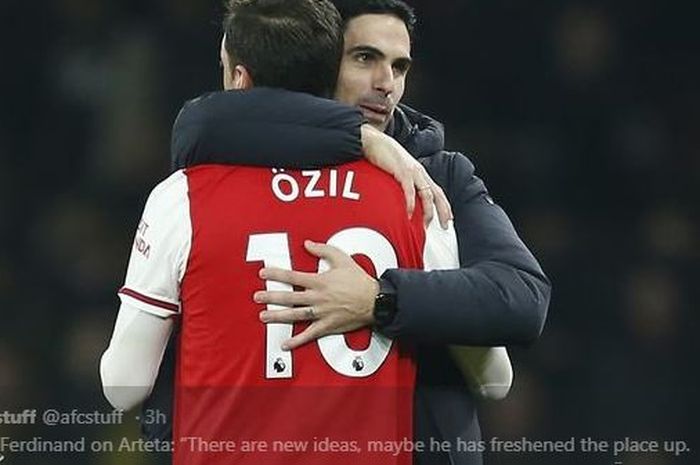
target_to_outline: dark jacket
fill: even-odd
[[[255,88],[250,90],[209,93],[185,103],[174,123],[171,142],[171,157],[173,170],[204,163],[232,163],[262,166],[275,166],[285,161],[291,161],[290,166],[302,166],[312,168],[333,164],[339,164],[361,158],[360,127],[362,123],[362,115],[357,109],[334,101],[304,94],[269,88]]]
[[[397,289],[398,313],[392,324],[381,330],[389,336],[410,339],[418,344],[418,373],[415,410],[416,439],[430,445],[430,438],[453,441],[452,451],[457,449],[457,440],[475,441],[480,439],[475,403],[446,349],[446,344],[483,345],[502,345],[531,342],[541,333],[550,297],[550,284],[537,262],[519,238],[505,213],[490,197],[482,181],[474,175],[474,167],[464,155],[444,151],[444,133],[441,123],[401,105],[387,131],[424,164],[434,180],[443,187],[454,210],[461,269],[445,271],[388,270],[381,276]],[[328,100],[273,89],[255,89],[247,92],[214,93],[187,103],[176,121],[173,131],[173,169],[204,163],[223,163],[300,168],[314,167],[351,161],[360,158],[359,136],[360,112],[353,108]],[[417,454],[416,464],[482,464],[481,453]],[[145,408],[167,408],[167,393],[159,394],[172,380],[171,368],[164,365],[155,390]],[[150,436],[162,437],[167,430],[143,426]]]
[[[461,153],[445,151],[443,126],[434,120],[406,106],[401,106],[395,113],[395,117],[387,132],[392,135],[423,163],[431,177],[443,188],[453,209],[459,249],[461,270],[424,272],[413,270],[388,270],[381,276],[392,282],[397,289],[399,310],[393,324],[384,330],[390,337],[405,337],[429,343],[496,346],[531,342],[539,336],[544,324],[550,296],[551,286],[536,260],[518,236],[506,214],[491,198],[482,180],[475,175],[474,165]]]

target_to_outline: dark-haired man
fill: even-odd
[[[400,0],[334,0],[344,20],[344,49],[335,97],[342,102],[358,106],[368,122],[394,137],[428,168],[430,174],[444,188],[453,207],[462,270],[431,272],[395,269],[387,270],[381,277],[382,294],[396,295],[396,306],[390,311],[370,316],[383,334],[421,342],[418,348],[418,384],[416,396],[416,439],[427,441],[431,437],[454,442],[450,453],[426,453],[417,455],[420,464],[479,464],[481,453],[458,453],[456,439],[479,440],[480,434],[473,397],[449,354],[448,344],[482,345],[490,346],[530,342],[538,336],[543,327],[550,294],[550,284],[532,255],[520,240],[502,209],[492,201],[481,180],[474,175],[474,167],[462,154],[445,152],[442,125],[400,103],[411,58],[411,38],[416,19],[412,9]],[[259,301],[315,308],[315,320],[307,329],[287,342],[290,347],[296,347],[352,322],[353,314],[359,320],[374,312],[372,308],[361,308],[356,302],[365,302],[368,296],[356,284],[364,278],[340,267],[328,271],[307,284],[304,293],[259,293]],[[262,315],[266,321],[288,321],[304,318],[294,309]],[[280,270],[265,270],[272,279],[295,282],[295,274]],[[299,166],[300,160],[281,155],[273,161],[275,166]],[[250,162],[230,154],[219,161],[235,163]]]
[[[430,437],[454,442],[450,452],[417,454],[418,464],[481,464],[481,453],[459,453],[454,440],[478,440],[480,436],[474,401],[449,353],[448,344],[484,345],[489,346],[529,342],[537,337],[543,326],[550,295],[550,285],[536,261],[518,237],[503,210],[493,202],[481,180],[474,175],[474,167],[462,154],[445,152],[442,125],[399,103],[403,94],[407,68],[410,63],[411,37],[415,16],[405,3],[395,0],[335,0],[345,23],[345,45],[336,95],[345,102],[359,106],[365,118],[394,137],[425,164],[431,174],[445,189],[454,208],[461,269],[428,273],[411,270],[389,269],[381,277],[382,295],[395,295],[396,307],[372,316],[375,325],[385,334],[420,342],[418,349],[418,380],[416,396],[416,439],[427,442]],[[307,330],[288,342],[293,347],[335,330],[341,324],[348,324],[346,317],[354,312],[364,318],[373,308],[360,308],[357,302],[367,302],[367,295],[357,285],[365,276],[343,267],[336,267],[307,282],[308,291],[303,294],[258,294],[260,300],[314,308],[315,321]],[[274,166],[305,167],[304,159],[294,156],[294,147],[304,147],[305,136],[296,137],[279,130],[281,126],[312,117],[319,102],[311,102],[256,99],[255,106],[268,105],[279,113],[294,112],[288,119],[275,117],[264,126],[265,139],[283,144],[286,151],[266,150],[277,157],[250,159],[227,147],[235,138],[223,138],[212,144],[208,129],[198,132],[190,145],[204,148],[183,154],[181,140],[174,140],[175,163],[180,166],[195,164],[205,160],[233,163],[269,163]],[[296,310],[262,315],[270,321],[304,319],[304,315]],[[283,281],[294,281],[294,274],[269,269],[270,276]],[[324,160],[330,164],[354,159],[359,153],[348,153],[346,157]],[[349,126],[322,121],[320,127],[337,129]],[[324,163],[323,157],[318,157],[313,164]]]
[[[151,192],[138,228],[123,289],[118,292],[122,302],[110,344],[101,361],[101,374],[105,395],[115,407],[127,409],[139,404],[151,391],[168,339],[178,321],[179,328],[173,436],[175,464],[349,464],[361,463],[412,464],[412,447],[398,445],[411,443],[415,361],[412,349],[366,328],[351,334],[328,337],[293,351],[283,350],[283,341],[292,336],[293,324],[261,324],[258,314],[263,307],[252,302],[252,293],[262,285],[269,290],[286,290],[292,287],[266,279],[259,272],[263,266],[305,269],[308,279],[329,266],[360,267],[339,251],[364,255],[378,274],[391,267],[422,268],[424,251],[434,242],[451,237],[439,228],[425,229],[420,215],[406,216],[401,188],[391,177],[363,160],[328,169],[296,171],[208,164],[177,171]],[[340,17],[326,0],[232,0],[227,18],[221,52],[225,89],[246,90],[261,85],[328,95],[334,86],[342,44]],[[304,250],[317,250],[326,241],[338,248],[321,261]],[[300,77],[277,71],[279,50],[284,52],[285,67],[304,69]],[[377,292],[377,281],[367,274],[362,282],[372,303]],[[199,107],[216,106],[218,99],[208,95],[191,105]],[[305,318],[314,320],[314,309],[304,309]],[[355,327],[369,326],[370,318]]]
[[[481,180],[474,175],[474,167],[462,154],[445,151],[442,127],[439,123],[399,103],[404,93],[406,76],[411,63],[411,37],[415,21],[413,10],[400,0],[334,0],[344,20],[344,49],[335,97],[344,103],[356,105],[371,124],[393,136],[422,161],[430,173],[446,190],[455,214],[455,225],[458,235],[462,269],[435,273],[419,271],[389,270],[382,275],[381,282],[388,292],[397,294],[397,308],[387,318],[374,323],[385,333],[432,343],[461,343],[475,345],[491,345],[532,342],[543,328],[550,292],[550,284],[532,255],[518,237],[503,210],[493,202]],[[330,319],[338,312],[339,302],[333,302],[333,287],[353,288],[351,280],[335,283],[333,277],[319,276],[315,284],[324,288],[310,287],[315,292],[276,294],[262,293],[257,296],[260,301],[279,304],[314,305],[318,319],[306,331],[287,342],[291,348],[333,331],[333,324],[324,325],[324,315]],[[294,273],[266,270],[267,276],[284,281],[294,280]],[[271,321],[284,321],[295,316],[294,310],[264,316]],[[276,160],[283,166],[293,164],[294,160]],[[347,299],[341,303],[348,306],[354,299]]]

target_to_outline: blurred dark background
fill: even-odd
[[[421,18],[414,54],[416,61],[404,101],[446,123],[448,147],[469,155],[497,201],[505,208],[555,284],[546,332],[533,347],[511,349],[517,378],[509,399],[482,407],[484,436],[543,439],[578,437],[687,440],[697,432],[691,417],[698,412],[698,312],[691,304],[698,301],[700,166],[700,42],[696,37],[696,18],[678,2],[584,1],[441,0],[412,2]],[[60,0],[41,3],[4,0],[0,3],[0,81],[3,93],[0,117],[0,299],[0,410],[46,406],[108,406],[100,394],[97,364],[109,338],[118,303],[115,292],[122,281],[135,228],[148,191],[169,173],[169,129],[183,101],[219,87],[218,52],[222,6],[219,0],[126,1]],[[584,457],[499,454],[486,463],[614,463],[607,454]],[[625,456],[625,464],[652,465],[697,463],[690,455],[648,454]],[[153,457],[135,455],[112,457],[96,455],[66,459],[66,463],[151,463]],[[135,421],[106,433],[138,436]],[[0,423],[0,435],[16,433]],[[39,463],[65,463],[55,456]]]

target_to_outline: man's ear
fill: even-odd
[[[233,85],[234,89],[241,90],[246,90],[251,88],[254,86],[252,77],[246,67],[242,65],[236,65],[233,71]]]

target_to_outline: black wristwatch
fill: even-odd
[[[373,314],[375,322],[374,326],[380,329],[390,325],[393,321],[397,312],[397,302],[396,289],[392,283],[385,279],[378,279],[380,287],[379,291],[375,299]]]

